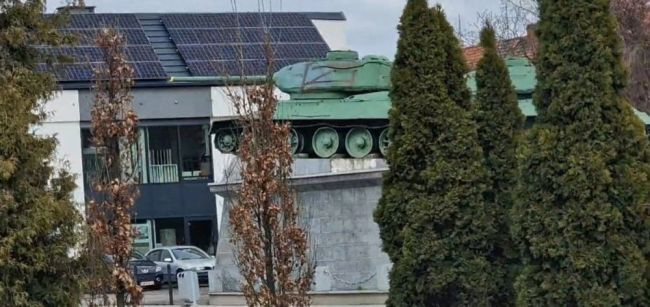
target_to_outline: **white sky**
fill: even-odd
[[[258,11],[259,3],[263,3],[267,12],[272,5],[272,11],[342,11],[347,17],[348,36],[347,37],[350,48],[359,51],[361,55],[376,54],[392,57],[395,53],[397,37],[397,25],[406,0],[86,0],[86,4],[95,6],[98,13],[160,12],[233,12],[233,1],[237,4],[238,11]],[[499,10],[501,0],[429,0],[431,4],[440,3],[445,10],[450,21],[455,26],[459,25],[459,19],[462,27],[469,28],[474,26],[477,14],[489,10]],[[65,0],[48,0],[48,11],[52,11],[66,2]]]

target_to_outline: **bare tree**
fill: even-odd
[[[621,36],[624,46],[624,52],[623,57],[625,64],[629,71],[630,75],[629,85],[626,89],[626,96],[633,104],[638,109],[650,113],[650,11],[647,0],[614,0],[611,3],[612,12],[617,16],[619,24],[619,35]]]
[[[103,29],[96,40],[98,46],[102,49],[105,64],[95,69],[95,101],[91,114],[91,125],[92,142],[97,150],[98,170],[92,181],[94,199],[90,202],[88,221],[92,234],[92,245],[100,251],[112,258],[110,284],[106,286],[115,293],[117,306],[139,305],[142,298],[142,290],[135,282],[129,268],[129,260],[131,256],[134,233],[131,227],[131,211],[138,194],[137,186],[138,174],[137,154],[133,151],[138,138],[137,116],[132,108],[132,97],[130,93],[133,83],[134,69],[125,61],[125,39],[113,29]]]
[[[298,223],[299,216],[294,193],[290,186],[289,180],[292,173],[293,158],[289,142],[290,130],[289,124],[274,122],[273,117],[279,100],[275,97],[272,76],[274,71],[272,45],[268,34],[265,49],[267,61],[266,81],[261,84],[248,86],[244,76],[240,87],[228,89],[226,95],[233,105],[242,128],[242,134],[238,154],[240,162],[241,183],[236,199],[231,205],[229,219],[236,261],[243,279],[242,290],[249,306],[309,306],[310,299],[307,293],[311,287],[313,272],[308,255],[309,244],[307,233]]]
[[[646,112],[650,112],[650,11],[648,0],[612,0],[610,3],[612,11],[617,18],[619,25],[619,33],[624,45],[623,56],[626,66],[630,73],[629,85],[626,89],[626,96],[636,108]],[[488,21],[493,24],[500,42],[499,46],[501,54],[508,55],[525,55],[529,57],[534,57],[537,46],[535,37],[523,37],[534,35],[528,26],[536,22],[538,16],[536,0],[501,0],[501,9],[497,12],[483,12],[478,14],[477,21],[471,28],[460,34],[467,45],[472,45],[476,42],[478,30]]]
[[[477,14],[476,21],[464,30],[459,33],[462,40],[465,45],[472,46],[478,44],[479,33],[483,26],[487,23],[491,24],[494,29],[499,42],[503,42],[519,38],[526,35],[529,25],[536,22],[537,18],[536,4],[536,0],[501,0],[501,4],[499,10],[495,12],[491,11],[484,11]]]

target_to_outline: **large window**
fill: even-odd
[[[138,145],[133,149],[136,154],[140,171],[139,177],[140,183],[172,183],[184,180],[192,180],[209,179],[212,175],[212,170],[209,140],[209,129],[207,125],[189,125],[185,126],[162,126],[140,127]],[[92,146],[90,142],[90,133],[89,129],[82,129],[84,176],[89,181],[97,170],[96,150]]]
[[[207,126],[179,126],[182,169],[182,177],[187,180],[206,178],[211,175],[211,161],[210,154],[209,132]]]
[[[179,149],[178,127],[173,127],[148,127],[141,130],[144,133],[146,145],[141,147],[147,149],[145,158],[147,167],[143,171],[141,182],[146,183],[167,183],[179,181],[179,170],[178,147]]]

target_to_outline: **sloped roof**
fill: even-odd
[[[528,49],[528,38],[524,36],[501,41],[498,43],[499,53],[504,57],[531,57],[530,51]],[[483,56],[484,52],[482,47],[478,46],[470,46],[463,49],[463,52],[468,66],[470,70],[474,70]]]
[[[128,14],[97,14],[93,13],[71,14],[67,25],[62,31],[74,34],[79,38],[78,45],[62,48],[43,48],[45,52],[73,56],[75,63],[54,66],[54,71],[60,83],[89,83],[93,77],[92,69],[103,65],[102,52],[96,45],[94,40],[101,28],[113,27],[126,37],[127,44],[126,49],[127,59],[134,67],[137,81],[164,81],[173,76],[231,76],[264,74],[267,66],[265,44],[267,36],[271,41],[275,66],[279,68],[290,64],[324,57],[330,49],[311,20],[346,20],[341,12],[310,12],[304,13],[282,12],[278,13],[181,13],[158,14],[150,13]],[[40,69],[53,69],[42,64]]]

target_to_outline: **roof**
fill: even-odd
[[[71,56],[76,60],[74,64],[59,64],[52,68],[41,63],[40,69],[53,69],[60,83],[65,86],[87,88],[93,77],[93,69],[103,65],[102,50],[95,45],[95,38],[101,28],[112,27],[125,36],[127,42],[126,51],[127,59],[135,69],[136,86],[147,83],[162,84],[172,77],[203,76],[221,76],[258,75],[265,74],[267,66],[266,52],[264,47],[266,38],[270,36],[276,69],[299,62],[322,58],[331,50],[311,20],[346,20],[342,12],[279,12],[275,13],[171,13],[97,14],[93,13],[71,14],[68,24],[61,30],[79,37],[78,44],[72,47],[56,48],[41,47],[45,52]]]
[[[500,41],[497,46],[499,50],[500,55],[504,57],[526,57],[530,58],[531,56],[528,46],[528,38],[524,36],[511,39]],[[470,70],[474,70],[483,56],[484,52],[482,47],[478,46],[470,46],[463,49],[463,51],[467,65]]]
[[[341,21],[345,21],[346,17],[343,12],[302,12],[300,13],[304,15],[308,18],[312,20],[324,20]]]

